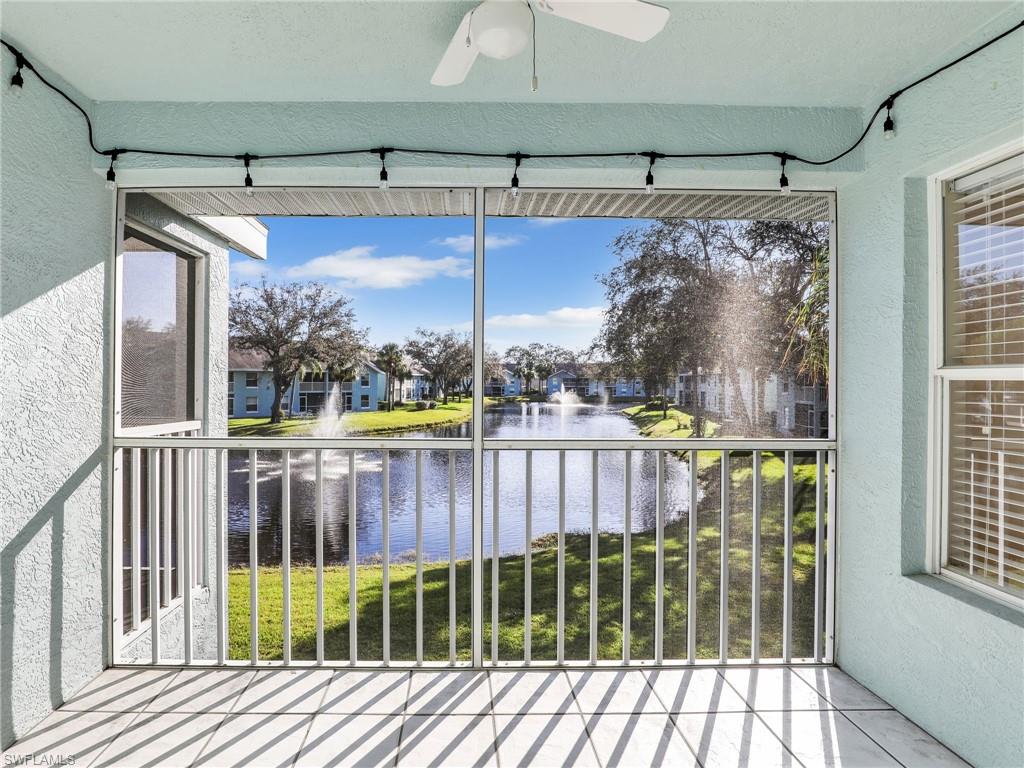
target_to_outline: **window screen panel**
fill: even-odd
[[[194,418],[195,348],[195,261],[127,231],[122,256],[121,371],[121,426],[130,427],[187,421]]]
[[[1024,365],[1024,155],[1018,155],[989,168],[948,183],[945,190],[945,224],[946,348],[945,361],[947,365]]]
[[[947,567],[1015,594],[1024,595],[1024,381],[950,381],[949,412]]]

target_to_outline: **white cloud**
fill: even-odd
[[[496,315],[487,318],[485,323],[486,327],[501,328],[525,328],[582,327],[593,328],[601,324],[604,314],[604,307],[600,306],[590,307],[564,307],[537,314],[531,313]]]
[[[344,287],[379,289],[406,288],[437,277],[449,277],[466,278],[472,276],[472,266],[468,260],[455,257],[428,259],[412,255],[403,255],[379,257],[373,255],[377,246],[365,245],[350,248],[325,256],[321,256],[287,270],[288,277],[313,278],[334,278]]]
[[[244,278],[253,278],[268,274],[270,270],[268,266],[264,261],[246,258],[244,259],[234,260],[230,262],[230,272],[233,277]]]
[[[451,248],[459,253],[473,253],[475,240],[473,235],[459,235],[436,240],[434,242]],[[519,244],[523,238],[517,235],[486,235],[485,240],[485,249],[494,250]]]

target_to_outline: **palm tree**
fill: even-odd
[[[395,343],[386,343],[380,349],[375,363],[386,374],[386,394],[388,411],[393,410],[393,388],[392,383],[400,368],[404,367],[404,361],[401,348]]]

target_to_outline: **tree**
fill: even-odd
[[[238,348],[262,352],[266,357],[265,366],[272,374],[274,393],[271,423],[279,423],[282,415],[281,404],[284,393],[302,369],[342,372],[355,367],[364,345],[364,332],[356,328],[349,298],[338,294],[319,282],[270,284],[264,278],[259,285],[245,283],[232,291],[229,310],[229,340]]]
[[[388,411],[393,410],[393,388],[392,384],[404,362],[402,351],[398,344],[391,342],[383,345],[378,352],[375,363],[386,375],[386,398]]]
[[[410,369],[407,365],[403,356],[401,364],[396,369],[394,374],[398,381],[399,386],[398,389],[399,391],[398,404],[402,404],[403,400],[404,384],[405,380],[411,377],[412,373]]]
[[[537,376],[536,367],[536,361],[533,351],[527,347],[516,345],[507,348],[504,357],[505,364],[509,365],[514,376],[525,381],[524,394],[528,394],[531,382]]]
[[[417,328],[417,338],[406,341],[406,351],[409,356],[429,372],[430,379],[443,394],[443,402],[447,405],[449,396],[472,371],[472,350],[468,334],[460,334],[453,330],[440,332]],[[466,363],[468,348],[468,370]]]

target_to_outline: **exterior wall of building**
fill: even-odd
[[[0,282],[0,394],[0,624],[0,748],[7,746],[104,669],[108,656],[108,589],[110,533],[106,510],[109,499],[109,379],[111,266],[114,196],[91,167],[92,156],[83,143],[82,119],[26,72],[24,93],[0,97],[0,226],[3,236]],[[3,54],[0,81],[6,86],[14,72],[11,55]]]
[[[929,232],[927,177],[1024,135],[1024,36],[1018,32],[897,101],[895,113],[898,135],[885,142],[877,124],[865,141],[866,172],[838,188],[838,318],[839,492],[837,657],[840,666],[976,766],[1024,766],[1024,618],[1020,613],[927,573],[927,473],[929,358]],[[1019,21],[1019,8],[984,30],[966,33],[956,48],[964,51]]]
[[[269,371],[251,371],[235,370],[230,372],[234,383],[233,418],[270,418],[273,409],[274,391],[272,375]],[[351,392],[352,411],[376,411],[379,404],[385,403],[386,393],[386,375],[372,367],[368,371],[369,383],[364,385],[358,376],[353,380],[338,383],[342,389],[342,404],[347,393]],[[301,387],[293,384],[285,393],[282,399],[282,408],[287,411],[290,403],[293,414],[301,412]],[[246,386],[247,377],[251,378],[252,374],[256,374],[257,382],[255,387]],[[247,400],[255,397],[256,411],[247,410]],[[326,390],[328,396],[333,388],[333,383],[328,379]],[[318,395],[324,391],[319,385],[310,390]]]

